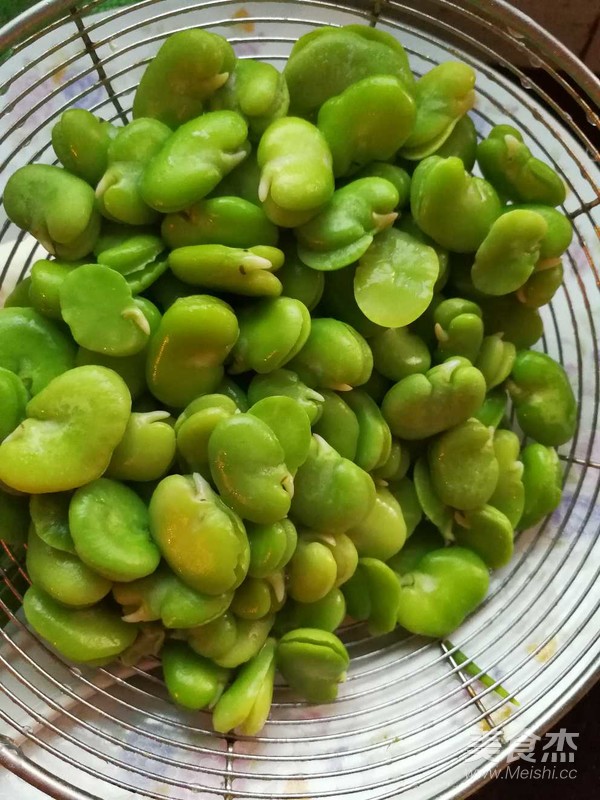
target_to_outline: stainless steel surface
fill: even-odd
[[[215,736],[205,715],[179,712],[169,703],[155,668],[82,670],[64,663],[27,631],[16,609],[27,580],[18,563],[21,553],[5,552],[0,612],[0,763],[8,769],[0,779],[0,796],[9,796],[13,772],[51,796],[64,799],[187,798],[354,798],[368,800],[464,796],[482,782],[489,767],[503,763],[516,743],[528,732],[545,730],[594,682],[600,661],[599,540],[600,439],[598,432],[600,373],[598,346],[600,238],[598,107],[600,87],[596,78],[552,37],[505,2],[426,0],[419,2],[255,2],[147,0],[99,14],[97,2],[45,1],[0,32],[0,49],[9,49],[0,66],[0,184],[20,165],[32,160],[53,161],[48,131],[63,109],[76,103],[118,121],[125,121],[143,65],[169,32],[193,25],[226,34],[241,57],[264,57],[281,68],[295,38],[319,25],[365,22],[395,33],[406,47],[417,75],[442,60],[459,57],[477,68],[479,98],[474,117],[481,134],[496,122],[513,120],[533,144],[534,151],[560,171],[570,190],[564,209],[577,229],[565,265],[566,283],[544,314],[546,333],[540,345],[566,365],[580,404],[579,428],[573,442],[559,449],[565,468],[565,495],[560,509],[535,530],[520,534],[513,563],[493,576],[492,591],[481,609],[452,637],[454,643],[521,701],[515,708],[467,675],[453,658],[454,648],[397,633],[373,640],[357,625],[346,634],[353,665],[336,704],[315,708],[296,701],[283,686],[277,693],[272,720],[257,740]],[[10,224],[0,208],[0,299],[44,252]],[[545,74],[543,85],[515,65],[524,58]],[[558,90],[573,98],[577,114],[556,100]],[[498,749],[487,752],[497,734]]]

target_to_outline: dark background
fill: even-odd
[[[600,684],[598,684],[564,717],[549,729],[557,732],[561,727],[572,733],[580,734],[575,740],[577,747],[573,763],[567,767],[577,769],[577,777],[573,780],[537,780],[510,778],[507,774],[490,782],[473,796],[473,800],[537,800],[543,798],[547,800],[597,800],[600,796],[600,758],[598,750],[599,740]],[[536,764],[529,764],[525,761],[514,761],[511,767],[520,764],[526,767],[543,767],[541,760],[542,740],[536,749]]]

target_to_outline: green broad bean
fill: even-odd
[[[71,497],[71,492],[32,495],[29,501],[29,510],[33,527],[38,538],[51,548],[75,555],[76,551],[69,527],[69,508]]]
[[[277,228],[266,216],[263,210],[255,204],[241,197],[229,196],[218,196],[199,201],[183,211],[165,216],[161,226],[161,234],[168,247],[173,249],[198,245],[220,245],[235,248],[248,248],[260,245],[273,247],[277,244],[278,236]]]
[[[287,297],[276,297],[262,300],[239,312],[239,337],[233,349],[231,365],[228,372],[235,374],[252,370],[260,374],[272,372],[282,367],[293,359],[302,349],[309,338],[311,327],[310,313],[302,302]]]
[[[87,566],[78,556],[53,548],[39,538],[32,526],[27,542],[26,568],[31,581],[37,588],[41,589],[57,602],[70,607],[88,607],[100,601],[110,592],[112,585],[111,581],[98,574]]]
[[[224,394],[218,393],[213,393],[202,395],[193,400],[181,413],[175,422],[174,428],[176,433],[180,431],[183,425],[195,415],[204,411],[217,408],[226,412],[228,416],[237,412],[238,408],[234,399]]]
[[[345,681],[347,669],[349,665],[349,656],[342,642],[332,633],[314,628],[300,628],[285,634],[279,641],[276,650],[277,667],[292,690],[311,703],[323,703],[332,702],[337,696],[339,683]]]
[[[85,564],[108,580],[125,582],[144,577],[154,572],[160,562],[160,552],[150,536],[148,511],[144,503],[132,489],[118,482],[104,478],[100,478],[76,490],[71,500],[69,508],[69,527],[77,554]]]
[[[323,390],[322,395],[324,399],[322,406],[322,412],[318,420],[313,427],[313,431],[321,437],[344,458],[355,461],[360,431],[359,423],[356,415],[345,400],[336,393],[330,390]]]
[[[337,270],[349,265],[361,257],[374,240],[374,236],[392,225],[398,215],[394,211],[399,199],[397,191],[391,182],[378,178],[361,178],[338,189],[323,210],[306,223],[294,230],[298,241],[298,256],[305,264],[314,269],[324,271]]]
[[[5,308],[10,308],[14,307],[25,308],[32,307],[32,303],[30,298],[31,276],[29,276],[17,282],[12,291],[5,296],[3,306]]]
[[[260,642],[254,652],[258,651],[268,636],[271,627],[266,620],[249,621],[245,620],[239,620],[228,610],[220,616],[202,626],[182,631],[185,638],[191,648],[198,654],[218,663],[218,658],[233,650],[243,641],[242,649],[249,646],[248,642],[256,639]],[[244,634],[251,632],[251,639]],[[243,663],[247,658],[243,657],[239,663]],[[264,631],[264,636],[260,636],[259,631]]]
[[[44,389],[51,381],[74,366],[75,348],[70,340],[57,325],[32,309],[19,307],[0,308],[0,368],[13,373],[19,377],[28,393],[34,396]]]
[[[531,347],[543,336],[543,322],[538,310],[520,303],[514,294],[500,297],[482,299],[478,300],[482,310],[486,334],[502,334],[504,340],[514,343],[517,351]]]
[[[251,406],[248,413],[263,421],[273,432],[278,439],[284,451],[286,465],[293,475],[307,458],[311,442],[311,427],[309,418],[305,411],[297,401],[285,396],[274,396],[264,398]]]
[[[392,437],[389,427],[376,403],[365,391],[355,389],[345,394],[345,401],[354,413],[359,425],[359,433],[354,461],[360,467],[368,472],[384,464],[387,460],[391,452]]]
[[[515,359],[507,387],[514,406],[519,424],[524,433],[543,445],[557,446],[568,441],[573,437],[577,423],[577,405],[569,379],[563,367],[545,353],[524,350],[518,353]]]
[[[102,264],[124,275],[133,294],[138,294],[147,289],[167,271],[168,262],[164,252],[165,246],[161,238],[141,228],[139,233],[132,233],[127,226],[119,226],[115,225],[113,230],[99,239],[95,249],[98,264]]]
[[[449,254],[447,250],[439,245],[429,236],[422,231],[409,213],[405,213],[395,221],[395,227],[433,249],[437,254],[439,265],[439,269],[438,276],[434,285],[434,292],[440,292],[445,285],[449,277]]]
[[[173,427],[170,423],[170,412],[158,410],[152,412],[142,413],[136,412],[132,413],[122,440],[115,449],[105,475],[115,480],[140,482],[159,480],[167,472],[174,460],[176,451],[176,437]]]
[[[311,533],[304,531],[302,537],[311,537],[315,540],[325,542],[329,548],[332,554],[336,564],[336,577],[334,585],[337,588],[346,582],[355,572],[358,560],[358,553],[355,545],[348,535],[341,533],[335,534]]]
[[[454,528],[454,534],[457,545],[467,548],[479,556],[489,569],[497,569],[509,563],[513,553],[513,528],[508,518],[497,508],[491,505],[484,505],[479,508],[454,515],[457,523]]]
[[[516,356],[516,347],[511,341],[504,341],[502,335],[494,334],[484,338],[478,355],[474,363],[484,376],[488,391],[503,383],[510,375]]]
[[[528,279],[518,290],[515,295],[519,302],[530,308],[536,309],[551,302],[558,289],[562,286],[564,275],[564,270],[561,262],[556,266],[547,268],[540,271],[535,271]]]
[[[324,402],[324,396],[303,383],[295,372],[285,369],[279,369],[264,375],[255,375],[252,379],[248,388],[248,400],[252,405],[267,396],[281,395],[290,397],[298,402],[308,415],[311,424],[315,424],[321,416]]]
[[[484,140],[477,145],[477,160],[483,174],[503,196],[511,200],[528,203],[538,203],[550,206],[562,205],[566,196],[566,188],[564,182],[553,168],[533,156],[525,143],[521,134],[518,130],[508,125],[496,125]]]
[[[554,449],[537,443],[533,443],[523,448],[520,457],[523,467],[522,481],[524,488],[524,509],[519,524],[520,529],[529,528],[541,521],[544,517],[550,514],[559,506],[562,495],[562,470],[558,456]]]
[[[162,147],[150,160],[145,168],[141,184],[141,195],[146,204],[157,211],[165,214],[181,211],[202,199],[211,192],[225,175],[246,158],[250,149],[247,140],[247,125],[240,115],[231,111],[214,111],[195,118],[182,125],[168,138]]]
[[[385,463],[372,472],[373,478],[377,481],[393,482],[402,480],[408,471],[410,464],[410,456],[407,449],[401,445],[399,441],[392,439],[392,444],[389,457]]]
[[[130,415],[131,400],[127,387],[117,374],[103,367],[85,366],[69,370],[53,380],[28,403],[26,420],[0,446],[0,480],[14,489],[33,494],[56,492],[74,489],[96,479],[105,471],[115,448],[123,436]]]
[[[419,374],[410,375],[395,384],[384,397],[381,410],[394,436],[407,440],[424,439],[460,424],[477,412],[484,400],[486,392],[485,379],[481,372],[461,357],[454,357],[430,369],[425,375]]]
[[[282,608],[286,600],[286,586],[283,572],[274,572],[264,578],[247,577],[241,585],[235,592],[231,605],[231,610],[239,619],[256,620],[273,615]]]
[[[95,187],[105,171],[108,163],[108,151],[110,143],[117,134],[117,129],[110,123],[100,119],[86,109],[80,108],[71,108],[64,112],[53,126],[51,136],[52,146],[58,159],[67,171],[81,178],[92,186]]]
[[[237,112],[245,118],[248,124],[249,138],[252,142],[258,142],[265,131],[272,122],[286,115],[289,107],[289,93],[284,76],[271,64],[250,59],[238,60],[228,81],[212,95],[210,102],[211,110],[229,109]]]
[[[459,546],[432,550],[422,555],[409,571],[400,574],[400,597],[398,606],[397,621],[404,628],[412,633],[432,637],[445,637],[457,628],[464,620],[485,598],[489,585],[489,575],[487,566],[480,557],[470,550]]]
[[[471,67],[461,62],[447,61],[434,67],[418,80],[415,85],[416,118],[413,127],[400,150],[400,155],[405,159],[420,160],[436,152],[447,140],[452,133],[460,119],[473,107],[475,100],[475,72]]]
[[[301,603],[289,599],[277,618],[276,625],[278,634],[282,635],[298,628],[315,628],[333,633],[342,623],[346,615],[346,603],[342,589],[334,588],[318,601],[311,603]]]
[[[21,378],[16,374],[0,366],[0,443],[14,431],[26,416],[26,407],[29,399],[29,395]]]
[[[238,411],[236,404],[231,398],[218,394],[208,394],[194,400],[179,417],[175,425],[177,451],[191,471],[198,472],[206,478],[210,477],[208,446],[211,435],[218,423],[222,420],[227,419]]]
[[[300,37],[294,45],[284,69],[284,73],[290,94],[290,113],[308,117],[313,116],[327,99],[339,94],[356,82],[373,75],[390,75],[400,79],[407,90],[412,91],[414,81],[406,53],[395,37],[386,32],[359,25],[349,25],[338,28],[323,26]]]
[[[176,277],[189,284],[215,290],[250,296],[279,296],[282,291],[281,283],[273,273],[283,265],[284,254],[275,247],[259,246],[244,249],[227,247],[223,245],[213,245],[197,245],[178,248],[169,254],[169,264]]]
[[[523,513],[525,497],[523,482],[523,463],[519,460],[520,442],[518,437],[513,431],[500,429],[494,433],[494,452],[499,465],[499,478],[495,489],[488,501],[490,505],[502,512],[508,519],[513,529],[516,529]]]
[[[310,311],[314,310],[320,301],[323,294],[325,283],[324,273],[306,266],[300,259],[297,253],[295,242],[285,247],[285,261],[282,267],[278,270],[277,277],[282,285],[282,295],[301,301]]]
[[[60,289],[68,274],[81,266],[81,262],[73,263],[55,260],[38,260],[33,265],[31,271],[31,280],[29,294],[31,304],[38,312],[51,319],[61,321],[62,317],[60,305]]]
[[[259,188],[261,172],[256,156],[255,148],[248,156],[220,181],[210,194],[209,198],[224,197],[233,197],[237,199],[242,199],[260,208],[263,219],[265,215],[259,197]],[[243,246],[236,243],[231,243],[231,246]],[[276,242],[263,242],[267,244],[276,244]],[[252,246],[260,242],[251,242]],[[228,244],[224,239],[221,243]]]
[[[445,505],[465,511],[480,508],[489,500],[497,486],[499,474],[499,466],[494,449],[494,432],[473,417],[442,433],[430,444],[428,452],[428,461],[433,488],[440,499]]]
[[[215,91],[225,84],[236,63],[235,54],[230,44],[222,37],[204,30],[192,28],[172,34],[163,43],[157,53],[145,69],[135,94],[133,104],[133,118],[152,117],[174,129],[203,113],[206,102]]]
[[[243,666],[232,683],[219,698],[213,710],[213,727],[217,732],[226,733],[234,729],[240,735],[253,736],[260,732],[266,723],[271,706],[274,685],[276,640],[270,637],[255,656]]]
[[[439,244],[448,249],[460,253],[471,253],[477,250],[487,235],[493,223],[501,214],[501,202],[492,184],[480,178],[471,176],[466,170],[461,160],[456,157],[442,158],[438,156],[430,156],[419,163],[412,177],[411,188],[411,213],[419,227]],[[446,213],[449,207],[455,209],[453,214]]]
[[[134,401],[139,399],[146,391],[146,349],[131,356],[119,357],[99,353],[80,347],[77,352],[75,359],[75,366],[95,365],[107,368],[115,372],[123,379]]]
[[[17,546],[25,543],[30,525],[29,501],[26,496],[9,494],[0,487],[0,539],[10,546]]]
[[[475,365],[484,337],[484,327],[481,310],[478,305],[471,301],[460,298],[452,298],[443,301],[437,306],[433,314],[434,326],[434,331],[437,341],[437,347],[435,353],[436,360],[443,361],[451,357],[462,356]]]
[[[352,180],[374,177],[382,178],[392,183],[398,192],[399,198],[397,208],[403,209],[408,205],[410,196],[410,185],[411,179],[407,171],[399,166],[383,161],[373,161],[352,175]]]
[[[289,519],[283,519],[277,522],[266,525],[248,523],[246,527],[250,549],[250,562],[248,572],[249,576],[257,579],[265,578],[274,573],[279,572],[287,566],[296,548],[298,538],[295,526]]]
[[[250,554],[248,542],[242,521],[219,497],[204,479],[196,474],[191,476],[171,475],[163,479],[154,490],[149,507],[151,534],[165,560],[178,577],[187,585],[199,592],[211,595],[219,595],[232,591],[241,584],[247,573]]]
[[[366,382],[370,376],[373,364],[371,351],[365,339],[349,325],[332,318],[313,319],[308,338],[299,353],[289,363],[290,368],[298,373],[299,377],[309,385],[341,391],[347,391]]]
[[[425,516],[438,530],[446,542],[453,540],[452,528],[453,524],[453,513],[451,508],[444,504],[435,490],[426,456],[420,456],[415,463],[413,477],[414,485],[418,501]]]
[[[68,608],[50,597],[47,593],[34,585],[27,589],[23,598],[23,608],[26,619],[30,627],[64,657],[72,661],[95,665],[108,663],[132,645],[137,635],[137,627],[122,621],[117,612],[107,605],[99,604],[87,609]]]
[[[235,668],[248,661],[258,653],[266,641],[274,622],[274,617],[267,617],[257,620],[246,620],[238,619],[232,614],[228,612],[213,621],[197,628],[191,629],[188,633],[188,642],[194,651],[211,659],[220,666],[228,668]]]
[[[385,161],[391,160],[398,150],[409,139],[415,123],[416,109],[412,94],[398,77],[380,74],[370,76],[351,84],[339,94],[326,100],[318,112],[317,125],[327,142],[332,154],[334,175],[338,177],[350,175],[362,166],[376,160]]]
[[[268,218],[281,227],[296,227],[306,222],[317,213],[333,197],[334,183],[331,152],[323,135],[314,125],[297,117],[288,117],[274,121],[261,137],[257,152],[257,160],[261,173],[258,194],[259,199]]]
[[[427,522],[423,522],[419,524],[414,533],[399,552],[387,562],[389,567],[400,576],[406,573],[412,572],[417,566],[420,560],[428,553],[435,550],[443,549],[446,543],[444,539],[436,528]]]
[[[124,621],[135,623],[160,620],[163,626],[170,629],[187,629],[205,624],[221,616],[229,607],[233,597],[232,591],[217,595],[208,595],[191,588],[181,580],[163,563],[151,575],[125,583],[116,583],[113,587],[113,596],[122,607]]]
[[[298,471],[294,480],[294,494],[291,507],[291,515],[294,520],[313,530],[328,533],[342,533],[359,524],[369,513],[375,502],[376,497],[375,486],[371,477],[363,470],[352,462],[342,457],[321,437],[313,435],[313,439],[307,460]]]
[[[390,485],[389,490],[399,505],[403,516],[406,528],[406,540],[412,535],[422,520],[423,513],[413,481],[409,478],[405,476],[399,480],[395,481]]]
[[[540,243],[539,258],[535,268],[541,271],[556,265],[558,261],[568,248],[572,241],[573,235],[573,225],[569,218],[551,206],[537,203],[518,203],[507,206],[503,213],[507,213],[516,210],[525,210],[539,214],[546,221],[547,229]]]
[[[396,382],[411,374],[426,373],[431,365],[431,356],[425,342],[416,334],[406,327],[399,327],[386,329],[372,337],[369,342],[373,355],[375,369],[387,378]]]
[[[366,557],[359,559],[357,570],[349,581],[344,586],[343,591],[346,602],[348,615],[357,620],[366,620],[369,633],[375,636],[389,633],[395,629],[397,623],[398,605],[400,601],[400,584],[397,576],[388,565],[379,559]]]
[[[434,350],[437,345],[437,340],[435,336],[435,331],[434,314],[436,309],[446,298],[440,293],[435,291],[431,302],[427,309],[409,326],[410,330],[421,338],[429,348],[430,350]]]
[[[215,391],[224,376],[223,363],[237,340],[239,333],[238,323],[233,311],[227,303],[208,295],[196,295],[176,300],[166,311],[157,330],[149,341],[146,372],[148,388],[158,400],[170,407],[182,408],[200,395]]]
[[[74,261],[82,258],[91,252],[100,230],[100,215],[96,209],[94,191],[84,180],[58,167],[39,164],[30,164],[19,169],[8,179],[3,195],[4,207],[8,218],[18,226],[32,235],[51,254],[61,259]]]
[[[433,318],[434,324],[440,325],[442,329],[449,329],[453,320],[463,314],[470,314],[481,318],[481,310],[476,302],[457,296],[446,299],[441,299],[433,311]]]
[[[507,407],[508,397],[505,388],[496,388],[487,394],[483,403],[479,409],[473,416],[488,427],[498,428],[504,417]]]
[[[415,238],[395,228],[390,228],[377,237],[359,260],[354,283],[356,301],[360,309],[371,321],[386,327],[399,327],[407,325],[419,317],[431,303],[435,283],[439,274],[439,260],[435,251]]]
[[[173,275],[170,270],[166,270],[149,288],[148,294],[151,298],[160,308],[164,312],[179,299],[188,297],[196,294],[192,287],[182,282]]]
[[[404,545],[407,535],[407,529],[402,510],[396,497],[386,488],[378,486],[376,490],[376,497],[375,502],[367,516],[357,525],[349,529],[348,535],[354,544],[360,557],[366,557],[386,561],[398,552]]]
[[[126,276],[143,269],[160,255],[165,248],[165,244],[152,227],[133,227],[114,222],[105,222],[93,251],[98,263],[103,264]]]
[[[547,231],[547,224],[544,218],[535,212],[524,210],[515,210],[501,215],[492,225],[485,238],[477,250],[471,273],[473,284],[477,290],[492,296],[504,295],[517,290],[524,285],[533,272],[539,257],[541,242]]]
[[[475,164],[477,152],[477,132],[470,115],[466,114],[459,119],[448,137],[445,141],[432,155],[437,155],[443,158],[454,157],[460,158],[468,172],[472,171]]]
[[[207,708],[212,709],[224,692],[229,678],[229,672],[197,654],[184,642],[174,641],[169,641],[164,646],[161,652],[162,669],[166,687],[171,697],[179,706],[196,711]]]
[[[279,440],[268,425],[256,416],[247,413],[232,416],[218,423],[209,440],[208,451],[211,474],[223,500],[244,519],[261,524],[277,522],[287,516],[294,491],[294,481],[291,473],[285,462],[285,452]]]
[[[249,402],[246,392],[233,380],[225,376],[215,391],[218,393],[224,395],[233,401],[241,412],[247,411],[249,407]]]
[[[331,317],[349,325],[364,338],[370,338],[377,333],[383,330],[381,326],[368,319],[359,307],[356,300],[354,286],[357,264],[329,272],[325,277],[323,296],[316,313],[320,316]]]
[[[306,603],[313,603],[323,598],[334,588],[338,587],[350,579],[356,568],[358,560],[357,550],[351,539],[344,534],[326,534],[307,530],[300,533],[297,546],[287,568],[287,586],[290,597],[297,602]]]
[[[171,136],[171,130],[157,119],[141,118],[132,121],[120,130],[108,149],[108,166],[104,174],[96,187],[96,199],[99,210],[106,219],[133,226],[145,225],[158,221],[158,215],[155,209],[151,208],[142,195],[142,184],[145,171],[148,165]]]
[[[76,342],[86,349],[112,356],[125,357],[141,352],[148,342],[151,331],[150,324],[137,300],[133,298],[131,290],[125,278],[115,271],[99,264],[92,264],[82,266],[66,275],[60,287],[60,308],[63,319],[67,323]]]
[[[134,299],[136,304],[148,322],[151,334],[155,333],[158,329],[162,318],[161,312],[155,304],[147,298],[142,296],[139,296]]]

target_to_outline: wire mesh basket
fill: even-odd
[[[497,122],[515,122],[524,133],[535,155],[554,165],[567,184],[568,194],[563,210],[575,223],[574,241],[565,260],[565,283],[544,314],[545,334],[540,345],[568,369],[579,402],[579,424],[573,441],[559,449],[565,467],[563,504],[549,520],[519,536],[511,565],[494,574],[489,596],[481,608],[454,635],[452,645],[396,633],[372,640],[361,625],[350,628],[345,637],[353,661],[337,702],[317,707],[297,702],[284,686],[277,689],[271,720],[257,739],[213,735],[207,715],[179,711],[169,702],[154,662],[130,668],[79,669],[61,661],[25,628],[19,606],[27,581],[20,551],[1,552],[0,625],[0,757],[0,796],[27,799],[19,777],[53,798],[119,800],[135,797],[180,800],[252,798],[373,800],[464,796],[484,781],[526,735],[545,730],[593,684],[600,660],[600,603],[596,580],[600,563],[600,437],[598,433],[600,382],[597,322],[600,318],[600,216],[598,135],[600,84],[586,68],[532,21],[499,0],[436,0],[373,2],[187,0],[43,1],[0,32],[1,185],[16,168],[30,161],[53,162],[49,130],[63,109],[82,106],[107,119],[126,122],[142,68],[170,32],[199,26],[227,36],[241,58],[262,58],[281,68],[296,38],[322,24],[366,23],[394,33],[406,47],[416,76],[444,60],[458,58],[474,66],[478,74],[478,102],[473,117],[482,136]],[[0,302],[43,252],[31,238],[15,228],[0,208]],[[458,657],[457,647],[520,701],[517,707],[482,685]]]

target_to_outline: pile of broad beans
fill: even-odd
[[[573,437],[577,408],[566,373],[551,357],[531,349],[543,334],[539,307],[549,302],[563,280],[561,258],[572,238],[571,222],[558,211],[566,189],[554,170],[534,157],[517,129],[499,124],[480,142],[468,113],[475,101],[475,73],[465,63],[443,62],[415,81],[401,44],[388,34],[361,26],[317,29],[297,41],[282,74],[266,63],[237,59],[227,40],[202,30],[188,30],[169,37],[147,67],[134,97],[133,120],[120,128],[77,108],[65,112],[52,129],[52,145],[62,166],[26,165],[9,178],[4,197],[7,215],[49,250],[0,309],[0,535],[10,543],[27,542],[26,567],[32,584],[23,597],[24,614],[31,628],[67,659],[92,665],[160,656],[166,685],[175,702],[191,709],[212,709],[214,729],[254,735],[268,719],[276,667],[293,690],[310,702],[332,701],[349,665],[348,652],[334,632],[347,620],[364,621],[374,636],[401,628],[423,636],[445,637],[487,596],[490,572],[511,560],[515,531],[534,525],[558,506],[562,475],[555,448]],[[506,421],[512,407],[524,439]]]

